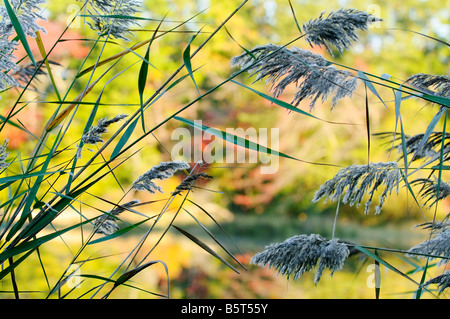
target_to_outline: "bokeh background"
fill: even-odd
[[[166,293],[168,280],[173,298],[374,298],[372,260],[357,255],[347,261],[344,269],[330,277],[327,272],[316,287],[313,282],[313,273],[294,281],[277,275],[275,271],[248,264],[251,256],[269,244],[299,234],[318,233],[330,239],[336,210],[335,203],[310,203],[316,190],[337,172],[338,167],[318,166],[281,158],[278,172],[270,175],[261,174],[259,164],[212,164],[206,171],[215,178],[192,192],[189,198],[214,217],[219,226],[194,204],[187,204],[175,223],[204,241],[239,269],[239,275],[175,230],[171,228],[152,254],[152,259],[164,261],[169,273],[160,262],[133,278],[134,285],[157,293]],[[331,111],[329,103],[318,103],[312,113],[321,119],[354,125],[325,123],[284,110],[230,82],[203,99],[179,115],[190,120],[201,119],[203,124],[224,130],[228,128],[280,128],[279,150],[294,157],[316,163],[330,163],[343,166],[368,163],[364,87],[360,84],[352,99],[345,98]],[[311,48],[302,39],[293,45],[320,53],[329,60],[377,75],[389,74],[399,83],[415,73],[448,74],[449,48],[441,43],[408,30],[449,41],[449,0],[361,1],[311,1],[291,0],[299,24],[316,17],[324,10],[328,12],[343,7],[367,11],[385,20],[366,32],[360,32],[360,41],[342,55],[331,57],[323,48]],[[237,71],[230,67],[230,58],[243,52],[238,43],[247,49],[269,43],[284,44],[300,35],[288,1],[253,0],[248,2],[226,25],[228,33],[221,30],[192,61],[196,80],[201,92],[205,92]],[[155,68],[150,68],[146,91],[150,96],[183,61],[182,55],[194,31],[202,31],[191,45],[194,49],[239,5],[239,1],[206,1],[152,0],[143,2],[142,17],[160,19],[167,14],[166,21],[161,28],[166,30],[198,14],[190,23],[157,40],[151,48],[150,61]],[[341,205],[336,228],[336,236],[364,245],[406,250],[426,238],[426,233],[413,226],[433,217],[434,210],[418,206],[406,189],[401,188],[400,193],[391,195],[380,215],[366,214],[359,208]],[[140,151],[82,197],[83,202],[100,206],[94,195],[113,202],[121,198],[137,177],[161,161],[171,160],[170,151],[176,141],[171,140],[171,132],[182,124],[172,119],[136,146]],[[49,57],[60,64],[53,69],[59,90],[65,93],[78,70],[94,64],[101,47],[96,47],[83,67],[81,63],[92,47],[92,42],[80,39],[94,39],[95,35],[79,18],[72,26]],[[109,83],[103,95],[98,117],[134,113],[139,102],[138,87],[139,58],[129,53],[114,68],[114,72],[101,83],[128,67],[127,71]],[[87,248],[83,255],[86,262],[80,271],[108,277],[147,229],[143,228],[114,240]],[[36,91],[27,93],[25,100],[30,103],[16,117],[37,136],[57,106],[55,93],[47,77],[43,76],[33,83]],[[145,112],[146,125],[151,128],[198,96],[193,83],[187,79],[168,92]],[[43,246],[41,251],[50,283],[57,279],[80,245],[80,230]],[[47,50],[53,45],[81,3],[74,1],[50,1],[47,7],[48,21],[39,23],[48,31],[43,37]],[[388,109],[373,95],[369,95],[371,132],[393,132],[395,125],[392,89],[378,88]],[[423,133],[438,107],[411,99],[401,104],[405,134]],[[381,298],[411,298],[417,286],[381,265]],[[26,283],[23,288],[29,298],[40,297],[47,288],[38,259],[30,260],[16,275]],[[101,57],[110,57],[135,43],[149,38],[160,21],[142,21],[130,43],[117,41],[105,47]],[[12,154],[28,154],[34,146],[32,139],[21,130],[10,127],[1,134],[8,137]],[[90,106],[81,106],[65,139],[68,146],[79,139],[90,112]],[[395,148],[390,154],[387,142],[371,136],[371,162],[399,159]],[[144,202],[164,198],[182,179],[178,177],[161,183],[165,194],[127,193],[127,198],[137,198]],[[236,265],[186,211],[201,221],[248,270]],[[400,254],[379,253],[404,273],[416,268]],[[112,294],[112,298],[150,298],[154,297],[140,290],[121,287]],[[79,214],[67,210],[53,225],[58,228],[80,220]],[[78,79],[68,93],[68,99],[76,97],[84,87],[89,75]],[[167,225],[173,215],[173,210],[149,238],[149,247]],[[2,115],[19,92],[2,95]],[[161,208],[158,203],[142,206],[142,212],[149,215]],[[99,85],[84,100],[95,102],[104,85]],[[439,205],[438,216],[445,216],[450,204],[444,201]],[[263,83],[254,83],[253,87],[268,94],[270,89]],[[293,86],[280,98],[289,102],[294,91]],[[244,75],[236,79],[250,86],[253,80]],[[80,205],[85,216],[99,214]],[[90,288],[95,279],[85,278],[84,288]],[[106,69],[108,65],[98,68],[93,79]],[[124,220],[133,223],[135,216],[123,216]],[[309,106],[306,100],[300,107],[309,112]],[[6,292],[10,284],[6,279],[2,284]],[[420,281],[421,272],[410,276]],[[144,56],[145,47],[136,52]],[[89,157],[88,149],[83,155],[84,159]],[[430,274],[441,271],[433,267]]]

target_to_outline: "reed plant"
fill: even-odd
[[[366,256],[416,285],[415,297],[420,298],[425,292],[436,298],[444,294],[450,283],[448,271],[426,281],[432,260],[438,260],[438,266],[445,265],[450,257],[448,214],[442,221],[437,219],[437,205],[450,194],[450,187],[444,179],[449,151],[446,129],[447,109],[450,105],[450,81],[447,75],[416,74],[403,81],[398,81],[389,76],[371,74],[327,59],[320,54],[293,45],[300,40],[312,46],[323,46],[332,58],[338,54],[344,54],[374,22],[383,22],[380,18],[356,9],[342,9],[323,14],[300,25],[290,2],[299,33],[297,37],[284,44],[261,43],[230,60],[230,77],[200,93],[191,62],[219,32],[227,31],[226,25],[249,1],[243,1],[201,42],[193,46],[201,30],[189,31],[178,66],[149,94],[147,85],[152,49],[158,40],[180,30],[193,18],[180,22],[168,31],[165,27],[166,18],[148,19],[142,13],[141,2],[132,0],[79,0],[80,9],[56,42],[46,51],[40,34],[46,31],[39,25],[45,0],[5,0],[0,9],[0,89],[4,95],[16,90],[15,100],[1,117],[0,132],[11,125],[32,135],[15,117],[27,108],[23,104],[25,94],[32,89],[36,76],[47,76],[58,99],[57,106],[41,128],[41,135],[33,135],[34,147],[29,153],[20,152],[15,156],[8,149],[8,139],[0,147],[0,189],[3,193],[0,205],[0,280],[9,280],[13,296],[18,299],[24,294],[17,273],[26,267],[28,261],[37,258],[47,287],[44,298],[108,298],[118,287],[143,290],[150,295],[170,299],[170,287],[165,291],[152,291],[136,287],[131,279],[153,267],[163,267],[168,277],[170,272],[164,260],[152,259],[155,250],[170,229],[176,231],[238,273],[247,268],[198,219],[194,219],[213,241],[225,250],[226,258],[202,239],[176,224],[177,218],[184,213],[192,191],[199,181],[209,181],[215,177],[206,173],[204,162],[188,163],[178,158],[162,163],[148,157],[148,170],[140,173],[134,181],[124,186],[122,198],[109,198],[92,195],[92,189],[132,159],[138,151],[139,142],[152,135],[169,121],[196,126],[179,114],[228,84],[253,92],[274,105],[319,121],[313,113],[319,102],[323,105],[331,98],[331,110],[337,112],[346,105],[337,106],[339,101],[351,98],[359,85],[365,88],[366,127],[370,146],[369,94],[373,94],[385,104],[376,87],[392,89],[395,110],[396,127],[391,131],[378,134],[400,153],[397,161],[356,164],[341,168],[333,178],[323,182],[312,202],[329,199],[338,204],[331,239],[318,234],[298,234],[281,243],[271,243],[252,258],[251,263],[276,268],[282,275],[299,280],[304,273],[317,268],[314,281],[317,285],[327,268],[333,273],[343,268],[346,260],[357,254]],[[424,213],[425,223],[418,226],[429,233],[429,238],[408,250],[366,246],[341,239],[335,233],[340,204],[358,205],[365,200],[364,214],[369,214],[373,199],[380,194],[374,214],[381,214],[385,202],[392,192],[405,188],[421,209],[425,204],[436,208],[433,213]],[[86,265],[95,258],[87,258],[82,255],[88,248],[137,231],[140,239],[109,275],[82,272],[79,286],[89,279],[100,283],[81,293],[76,288],[63,292],[63,285],[75,275],[70,265]],[[82,61],[67,92],[63,92],[54,79],[52,71],[57,64],[49,58],[73,22],[80,17],[95,33],[96,39],[84,39],[90,48],[87,58]],[[114,67],[122,58],[136,56],[138,67],[135,109],[129,115],[119,113],[108,119],[99,116],[103,96],[112,81],[126,72],[127,68],[118,73]],[[57,280],[46,278],[46,263],[41,254],[41,248],[51,246],[65,234],[78,229],[81,243],[67,265],[61,265]],[[438,105],[438,111],[423,134],[408,137],[403,129],[401,107],[404,100],[412,98]],[[158,123],[149,122],[144,113],[182,81],[192,81],[196,96]],[[419,282],[386,261],[379,253],[398,254],[411,259],[422,258],[426,260],[425,267],[415,262],[415,271],[423,274]],[[220,131],[217,136],[250,150],[263,151],[301,163],[306,162],[239,138]],[[91,108],[82,133],[73,140],[69,130],[78,117],[80,106]],[[146,40],[130,45],[134,36],[133,28],[142,27],[149,20],[159,23]],[[79,222],[63,228],[55,228],[54,223],[70,209],[79,215]],[[263,93],[246,84],[244,74],[269,84],[272,95]],[[151,198],[158,193],[168,194],[160,211],[149,215],[144,207],[151,207],[158,201]],[[126,48],[123,52],[105,57],[106,48],[119,40]],[[173,179],[176,174],[184,177],[169,193],[158,182]],[[292,84],[296,89],[291,103],[283,102],[281,98]],[[85,80],[83,89],[73,98],[69,98],[81,79]],[[41,56],[32,56],[30,41],[36,41]],[[97,213],[92,217],[85,216],[81,207],[90,207]],[[131,196],[142,191],[149,200],[142,202]],[[13,55],[20,46],[27,56],[19,59]],[[309,112],[301,109],[301,101],[310,100]],[[85,100],[94,92],[98,92],[94,104]],[[130,215],[140,218],[137,222],[126,222]],[[210,220],[218,224],[213,215],[202,209]],[[96,60],[94,65],[86,65],[88,58]],[[441,120],[443,124],[442,131],[435,129]],[[86,200],[86,196],[97,199],[94,203]],[[429,288],[437,284],[438,292]],[[164,230],[156,233],[157,226]],[[446,44],[443,40],[431,39]]]

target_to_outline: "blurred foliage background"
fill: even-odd
[[[343,270],[332,277],[324,276],[316,288],[309,273],[294,282],[278,276],[273,271],[249,265],[251,256],[266,245],[303,233],[318,233],[326,237],[331,236],[336,204],[312,204],[311,200],[319,186],[337,172],[338,168],[312,165],[281,158],[278,171],[270,175],[261,174],[259,164],[212,164],[207,172],[215,178],[193,192],[191,199],[211,214],[232,239],[232,241],[193,204],[185,208],[200,219],[239,259],[248,269],[235,273],[177,232],[170,230],[153,255],[154,260],[162,260],[169,268],[169,277],[161,265],[153,266],[132,279],[137,286],[149,287],[156,292],[166,291],[168,279],[174,298],[374,298],[374,290],[368,283],[372,261],[355,258],[349,260]],[[285,111],[233,83],[228,83],[180,114],[190,120],[201,119],[203,124],[224,130],[228,128],[280,128],[279,150],[294,157],[316,163],[330,163],[342,166],[367,163],[367,136],[365,122],[365,93],[361,84],[352,99],[343,99],[332,112],[329,103],[317,104],[312,113],[324,120],[355,125],[325,123]],[[313,1],[291,0],[299,24],[318,16],[324,10],[330,11],[343,7],[360,9],[381,17],[384,21],[360,36],[360,42],[341,56],[332,57],[319,47],[311,48],[332,61],[377,75],[388,74],[399,82],[416,73],[448,74],[449,54],[447,46],[411,31],[450,41],[449,0],[361,1]],[[211,41],[192,61],[196,82],[203,93],[230,76],[235,70],[230,68],[230,58],[243,52],[238,44],[248,49],[268,43],[285,44],[299,35],[288,1],[253,0],[248,2],[231,20]],[[161,29],[167,30],[188,19],[195,17],[182,27],[158,39],[150,49],[150,68],[145,95],[149,95],[183,62],[182,55],[194,31],[202,30],[192,44],[193,49],[203,40],[239,5],[240,1],[218,1],[144,0],[142,17],[160,19],[167,14]],[[365,215],[360,209],[341,205],[336,230],[337,237],[366,245],[406,249],[422,240],[427,233],[412,229],[414,225],[433,215],[434,211],[419,207],[403,187],[398,195],[392,194],[379,216]],[[79,18],[52,53],[50,59],[59,63],[54,69],[59,90],[65,93],[78,71],[94,64],[97,56],[109,57],[151,36],[159,21],[142,21],[130,43],[114,41],[101,52],[101,45],[96,47],[84,66],[79,65],[91,48],[93,42],[80,40],[96,38]],[[171,139],[172,131],[183,124],[172,119],[135,147],[140,150],[110,176],[91,189],[90,193],[113,202],[122,196],[136,178],[159,162],[171,160],[170,151],[176,142]],[[137,76],[140,65],[138,56],[129,53],[114,68],[114,74],[127,70],[109,83],[103,95],[98,117],[134,113],[139,103]],[[17,116],[32,133],[37,134],[57,106],[55,93],[47,77],[42,76],[34,84],[36,92],[26,93],[28,104]],[[84,253],[103,257],[85,264],[82,272],[89,272],[90,267],[100,275],[108,276],[138,237],[129,235],[90,248]],[[146,125],[151,128],[196,97],[197,93],[191,80],[184,80],[145,112]],[[53,45],[80,3],[75,1],[48,1],[48,21],[41,24],[48,31],[43,37],[47,50]],[[379,88],[388,109],[373,95],[369,95],[371,133],[394,131],[395,121],[392,90]],[[405,134],[423,133],[438,107],[411,99],[401,104]],[[68,263],[80,240],[78,232],[43,248],[50,281],[58,276],[58,265]],[[381,296],[385,298],[410,298],[415,286],[382,268]],[[47,285],[35,278],[43,277],[36,259],[16,275],[27,280],[30,299],[36,297]],[[28,154],[34,145],[28,134],[9,126],[2,134],[9,139],[13,154]],[[91,107],[81,105],[67,135],[66,144],[75,143],[80,138]],[[394,150],[389,154],[389,144],[372,136],[370,162],[396,160],[399,154]],[[187,213],[176,220],[193,234],[208,241],[207,235]],[[111,296],[118,298],[148,298],[148,294],[135,289],[119,288]],[[407,272],[411,266],[401,255],[385,256],[402,271]],[[86,75],[76,80],[67,98],[77,96],[90,78]],[[153,195],[130,192],[127,196],[145,201],[167,198],[167,194]],[[17,95],[16,91],[2,97],[2,114]],[[65,225],[80,217],[67,212],[57,220]],[[84,100],[95,102],[104,85],[100,84]],[[173,189],[182,179],[167,181],[162,188]],[[263,83],[255,83],[253,87],[268,94],[270,89]],[[445,202],[439,207],[439,215],[448,213],[449,203]],[[159,208],[155,204],[142,207],[146,214]],[[301,40],[293,44],[301,48],[312,49]],[[95,200],[94,196],[82,195],[85,204]],[[253,82],[244,75],[237,79],[249,85]],[[94,79],[110,66],[98,67]],[[293,88],[281,97],[289,102]],[[146,53],[144,46],[136,52],[142,56]],[[309,112],[307,101],[301,108]],[[82,160],[90,156],[86,149]],[[9,284],[3,281],[5,291]]]

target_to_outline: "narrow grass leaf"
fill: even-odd
[[[246,85],[241,83],[234,80],[230,80],[232,82],[246,88],[262,97],[277,105],[287,109],[313,118],[319,120],[323,121],[322,120],[311,114],[296,107],[295,107],[288,103],[271,96],[267,95],[252,88]]]
[[[220,241],[215,237],[213,233],[209,230],[196,218],[191,214],[188,210],[184,209],[197,223],[218,245],[234,260],[241,266],[245,269],[247,268],[241,263],[239,261]]]
[[[160,261],[150,261],[140,266],[128,271],[123,274],[115,281],[113,289],[123,284],[134,276],[150,266],[151,266],[159,262]]]
[[[302,30],[299,24],[296,16],[295,11],[292,5],[291,0],[287,1],[289,2],[290,9],[291,11],[295,22],[298,30],[299,30],[300,34],[302,34]]]
[[[405,278],[414,283],[418,285],[418,283],[408,276],[381,258],[375,254],[364,248],[360,246],[356,245],[354,248],[360,251],[373,259],[383,265],[389,269]]]
[[[229,263],[224,259],[208,246],[203,242],[193,235],[184,230],[179,227],[175,226],[177,225],[172,225],[174,228],[187,237],[196,244],[209,253],[213,256],[220,260],[223,263],[239,274],[239,271],[237,270]]]
[[[31,255],[34,251],[35,250],[31,250],[29,251],[11,264],[3,269],[4,270],[0,271],[0,280],[1,280],[18,266],[19,266],[21,262],[27,259],[29,255]]]
[[[120,236],[134,229],[140,225],[152,218],[148,218],[137,223],[124,228],[119,230],[116,232],[112,234],[104,236],[95,240],[89,242],[88,245],[91,245],[106,241]]]
[[[377,96],[380,101],[381,101],[388,111],[390,111],[389,110],[383,99],[381,97],[374,86],[369,79],[363,72],[358,70],[358,75],[363,81],[372,93]]]
[[[196,206],[208,216],[221,230],[235,246],[240,252],[242,254],[243,254],[241,250],[239,249],[238,245],[234,242],[232,238],[220,224],[220,223],[216,221],[212,215],[206,211],[203,207],[189,199],[187,199],[189,202]]]
[[[91,222],[97,218],[92,218],[94,219],[87,220],[83,222],[76,224],[61,230],[38,238],[18,245],[10,249],[6,249],[0,253],[0,262],[2,262],[9,258],[27,251],[38,247],[55,238],[60,236],[65,233],[80,226]]]
[[[8,0],[4,0],[5,7],[7,11],[8,15],[15,30],[18,38],[19,38],[28,56],[32,62],[37,69],[37,65],[35,61],[32,53],[26,38],[26,36],[16,15]]]
[[[201,94],[198,87],[194,77],[194,75],[192,71],[191,58],[190,48],[193,41],[198,34],[198,33],[194,35],[193,35],[188,44],[186,48],[183,53],[183,60],[186,68],[194,84],[199,96],[201,96]]]
[[[138,118],[131,122],[131,123],[121,137],[117,143],[110,157],[110,161],[116,158],[129,139],[135,129],[136,126],[139,119]]]
[[[36,34],[36,42],[39,50],[46,66],[47,72],[50,78],[53,88],[58,99],[60,101],[62,100],[58,89],[54,78],[52,70],[49,63],[43,42],[39,31],[37,31]]]
[[[236,145],[244,147],[248,149],[256,151],[265,153],[270,155],[274,155],[291,159],[298,160],[295,158],[277,151],[275,151],[260,145],[259,144],[237,136],[230,133],[227,133],[220,130],[203,125],[200,126],[199,124],[184,118],[179,117],[175,116],[174,119],[180,121],[193,127],[201,130],[207,132],[207,133],[220,138],[224,140],[232,143]]]
[[[419,286],[415,294],[415,299],[419,299],[421,298],[423,287],[422,289],[424,282],[425,284],[427,269],[428,269],[429,259],[430,258],[427,258],[425,267],[424,267],[420,283],[419,282]]]
[[[371,146],[370,133],[370,116],[368,98],[367,89],[367,85],[365,85],[365,103],[366,117],[366,121],[367,139],[367,153],[368,163],[370,163],[370,150]]]
[[[442,115],[446,112],[443,112],[447,109],[441,108],[438,112],[433,118],[430,122],[417,148],[417,152],[421,151],[421,150],[425,144],[428,140],[435,127],[442,117]]]

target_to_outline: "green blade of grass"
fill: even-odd
[[[32,53],[26,38],[26,36],[18,19],[15,13],[8,0],[4,0],[5,7],[7,11],[7,13],[16,32],[17,36],[21,42],[28,56],[32,62],[37,69],[37,65],[35,61]]]
[[[422,294],[423,287],[424,281],[425,283],[426,275],[427,271],[429,262],[429,258],[427,258],[425,267],[424,267],[420,283],[419,282],[419,286],[415,294],[415,299],[420,299]]]
[[[234,80],[230,81],[241,86],[251,91],[277,105],[292,111],[311,117],[315,119],[320,120],[322,120],[315,116],[296,107],[295,107],[288,103],[258,91],[246,85],[241,83]]]
[[[6,249],[0,253],[0,262],[2,262],[9,258],[27,251],[31,249],[34,249],[57,237],[58,237],[67,232],[88,223],[93,221],[98,217],[76,224],[66,228],[41,237],[35,239],[27,242],[22,243],[10,249]]]
[[[374,86],[369,79],[363,72],[358,70],[358,75],[363,81],[372,93],[381,101],[388,111],[390,111],[389,110],[383,99],[381,97]]]
[[[36,42],[37,44],[42,57],[44,60],[48,74],[50,78],[52,85],[56,95],[57,95],[58,100],[61,101],[61,97],[54,78],[52,70],[49,63],[48,56],[45,50],[41,36],[39,31],[37,31],[36,34]]]
[[[237,273],[239,274],[239,271],[236,269],[229,263],[219,255],[212,249],[199,239],[186,231],[175,225],[171,225],[182,234],[189,238],[192,241],[206,251],[226,265]]]
[[[366,121],[367,139],[367,151],[368,165],[370,162],[370,151],[371,147],[370,130],[370,118],[369,107],[367,89],[367,85],[365,85],[365,101]]]
[[[445,112],[446,109],[445,108],[441,108],[438,112],[433,118],[430,122],[417,148],[416,152],[420,152],[425,144],[428,140],[435,127],[442,117]]]
[[[302,31],[297,19],[295,12],[295,11],[291,2],[291,0],[287,1],[289,2],[290,9],[291,11],[295,22],[298,30],[299,30],[300,34],[302,34]]]
[[[194,35],[193,35],[190,40],[186,48],[183,53],[183,58],[184,64],[194,84],[199,96],[201,96],[197,83],[196,83],[194,75],[192,71],[191,59],[191,55],[190,51],[191,45],[194,40],[198,34],[198,33]]]
[[[144,110],[144,97],[143,99],[144,94],[145,86],[147,82],[148,71],[149,63],[148,63],[150,56],[150,49],[162,23],[165,19],[162,19],[157,27],[154,32],[148,44],[147,49],[145,54],[145,58],[142,62],[139,72],[138,79],[138,88],[140,100],[141,116],[142,124],[142,128],[144,132],[146,131],[145,127]]]
[[[229,133],[224,132],[220,130],[203,125],[199,125],[199,124],[181,117],[175,116],[174,119],[206,132],[212,135],[220,138],[226,141],[245,148],[255,151],[287,158],[295,160],[299,160],[298,159],[277,151],[275,151],[269,148],[262,146],[259,144]]]
[[[396,273],[407,279],[417,285],[419,285],[416,281],[411,278],[396,268],[381,258],[377,255],[364,248],[360,246],[356,245],[354,248],[360,251],[373,259],[386,267]]]
[[[120,236],[134,229],[140,225],[151,219],[152,218],[147,218],[137,223],[124,228],[119,230],[116,232],[112,234],[104,236],[95,240],[90,241],[88,244],[88,245],[92,245],[112,239]]]
[[[200,221],[187,210],[184,207],[184,209],[197,223],[218,245],[234,260],[241,266],[245,269],[247,269],[246,268],[222,243],[214,236],[212,232],[205,227]]]
[[[36,180],[27,195],[25,204],[22,210],[22,213],[20,218],[11,230],[6,239],[7,240],[11,239],[14,235],[23,225],[30,215],[32,210],[31,207],[36,198],[37,193],[43,180],[45,173],[47,173],[47,169],[54,152],[57,145],[57,140],[59,139],[60,133],[58,133],[56,140],[53,145],[44,162],[40,171],[42,174],[38,175]]]

